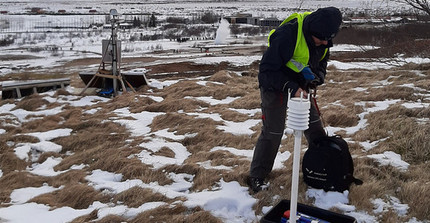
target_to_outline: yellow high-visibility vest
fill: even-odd
[[[294,19],[297,19],[298,26],[297,39],[294,51],[293,56],[286,64],[287,67],[298,73],[300,73],[308,64],[310,55],[309,54],[309,49],[307,45],[305,37],[302,30],[304,18],[313,12],[305,12],[303,13],[294,13],[284,20],[279,26],[281,26],[290,21]],[[269,34],[268,39],[268,45],[270,48],[270,37],[275,31],[275,29],[272,29]],[[327,48],[324,53],[320,60],[321,61],[325,56],[328,50]]]

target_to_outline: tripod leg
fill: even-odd
[[[79,95],[83,95],[83,94],[88,88],[92,83],[97,76],[97,73],[96,73],[87,84],[86,86]]]

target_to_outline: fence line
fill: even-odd
[[[110,23],[109,15],[10,15],[4,14],[6,15],[0,15],[0,33],[28,33],[51,32],[58,32],[81,31],[91,29],[103,29],[103,26]],[[148,15],[127,15],[125,17],[132,21],[133,18],[137,18],[142,21],[147,20]]]

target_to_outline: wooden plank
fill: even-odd
[[[18,82],[19,81],[13,82],[3,82],[1,85],[1,89],[2,93],[1,95],[2,99],[11,98],[15,98],[13,97],[19,98],[35,93],[44,92],[48,90],[56,90],[59,86],[62,88],[67,85],[70,85],[70,78],[58,78],[60,79],[37,80],[24,81]]]
[[[121,75],[125,81],[132,85],[134,89],[144,85],[148,85],[148,81],[146,78],[145,74],[142,72],[121,72]],[[96,74],[95,73],[85,72],[80,72],[79,75],[83,82],[87,85],[90,81]],[[103,88],[102,78],[97,78],[97,80],[95,80],[91,83],[89,87]],[[111,75],[106,78],[112,79],[112,75]],[[97,74],[98,77],[101,77],[101,74]]]
[[[3,82],[2,89],[4,91],[11,90],[16,88],[25,89],[37,87],[47,87],[56,85],[60,85],[64,86],[64,84],[70,84],[70,78],[62,78],[60,79],[38,80],[24,81],[20,82],[4,83]]]

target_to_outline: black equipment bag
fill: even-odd
[[[327,136],[316,140],[310,144],[308,149],[305,153],[303,158],[302,167],[303,177],[306,184],[317,189],[323,189],[326,191],[335,191],[342,192],[349,189],[352,182],[358,185],[362,184],[363,182],[353,176],[354,169],[353,162],[347,143],[341,136]]]

